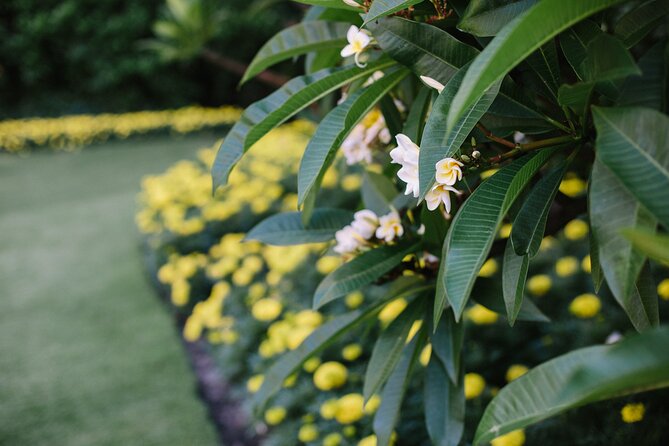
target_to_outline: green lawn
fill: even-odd
[[[142,175],[161,172],[176,160],[193,156],[196,150],[215,141],[214,134],[180,138],[161,137],[103,144],[75,154],[37,152],[25,158],[0,153],[0,387],[0,445],[216,445],[215,432],[195,392],[195,382],[168,312],[162,307],[145,278],[134,223],[135,198]]]

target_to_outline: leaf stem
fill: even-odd
[[[478,122],[477,127],[483,134],[486,138],[490,140],[511,148],[515,148],[516,144],[512,142],[502,138],[496,136],[482,124]]]
[[[490,164],[496,164],[508,159],[514,158],[518,155],[534,150],[557,145],[563,143],[580,141],[578,140],[582,139],[578,136],[567,135],[563,136],[557,137],[531,142],[526,144],[517,144],[513,150],[504,153],[487,159]]]

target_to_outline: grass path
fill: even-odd
[[[133,221],[136,195],[142,175],[160,172],[178,159],[193,156],[196,149],[211,144],[215,138],[210,134],[177,139],[165,137],[109,143],[74,154],[35,153],[25,159],[0,153],[0,445],[22,446],[175,445],[215,445],[215,434],[203,406],[194,394],[194,381],[168,313],[163,309],[144,277]]]

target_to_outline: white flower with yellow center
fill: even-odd
[[[391,212],[379,218],[379,226],[376,230],[376,237],[390,243],[397,237],[401,237],[404,233],[404,229],[401,223],[399,214],[395,211],[391,211]]]
[[[462,179],[462,169],[463,163],[453,158],[445,158],[436,163],[436,174],[435,176],[437,183],[449,186],[454,185],[458,181]]]
[[[430,189],[425,196],[427,207],[430,211],[437,209],[442,202],[445,207],[447,213],[450,213],[451,205],[450,192],[459,193],[454,187],[448,185],[442,184],[437,184]]]
[[[364,51],[370,44],[372,39],[368,32],[360,29],[354,25],[352,25],[347,32],[348,45],[343,48],[340,53],[342,57],[348,57],[353,55],[356,65],[361,66],[365,66],[361,64],[360,57]]]
[[[419,152],[419,147],[414,143],[405,134],[397,134],[396,138],[398,146],[390,152],[392,163],[401,165],[402,167],[397,174],[399,178],[407,184],[405,195],[413,195],[415,198],[419,196],[418,162]]]
[[[376,230],[379,225],[379,218],[373,211],[366,209],[354,213],[354,220],[351,224],[351,227],[362,237],[367,240],[374,236]]]
[[[342,255],[353,253],[359,248],[364,241],[351,225],[348,225],[335,233],[335,238],[337,243],[334,248],[334,251]]]
[[[421,75],[420,80],[427,86],[434,89],[439,93],[441,93],[445,87],[443,84],[436,80],[430,77]]]
[[[353,165],[361,162],[372,163],[372,151],[368,144],[365,141],[365,127],[359,123],[344,141],[342,144],[341,148],[345,158],[347,165]]]

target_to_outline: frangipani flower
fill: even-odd
[[[438,208],[441,203],[444,203],[445,207],[447,213],[450,213],[451,207],[450,192],[459,193],[454,187],[448,185],[442,184],[437,184],[431,188],[425,196],[426,203],[429,210],[432,211]]]
[[[458,181],[462,179],[462,169],[463,163],[453,158],[445,158],[436,163],[436,175],[435,175],[437,183],[452,186]]]
[[[354,54],[354,58],[356,65],[363,67],[360,61],[360,56],[369,45],[371,42],[371,37],[367,31],[360,29],[354,25],[352,25],[347,32],[347,39],[349,43],[342,49],[340,53],[342,57],[348,57]]]
[[[350,6],[361,9],[364,9],[363,6],[354,0],[342,0],[343,2],[344,3]]]
[[[351,224],[351,227],[361,236],[365,239],[369,239],[374,235],[376,230],[379,225],[379,218],[373,211],[366,209],[354,213],[354,220]]]
[[[390,152],[392,163],[399,164],[403,167],[397,173],[399,178],[407,184],[405,195],[413,195],[415,198],[419,196],[418,161],[419,151],[419,147],[414,143],[404,134],[397,134],[396,138],[398,146]]]
[[[434,89],[440,94],[445,87],[443,84],[436,80],[430,77],[421,75],[420,78],[423,83],[427,86]]]
[[[404,233],[404,229],[401,223],[399,214],[394,210],[389,213],[379,218],[379,226],[376,230],[376,237],[390,243],[397,237],[401,237]]]
[[[337,243],[334,248],[334,251],[343,255],[355,252],[362,244],[364,240],[354,229],[351,225],[348,225],[335,233],[335,238]]]

